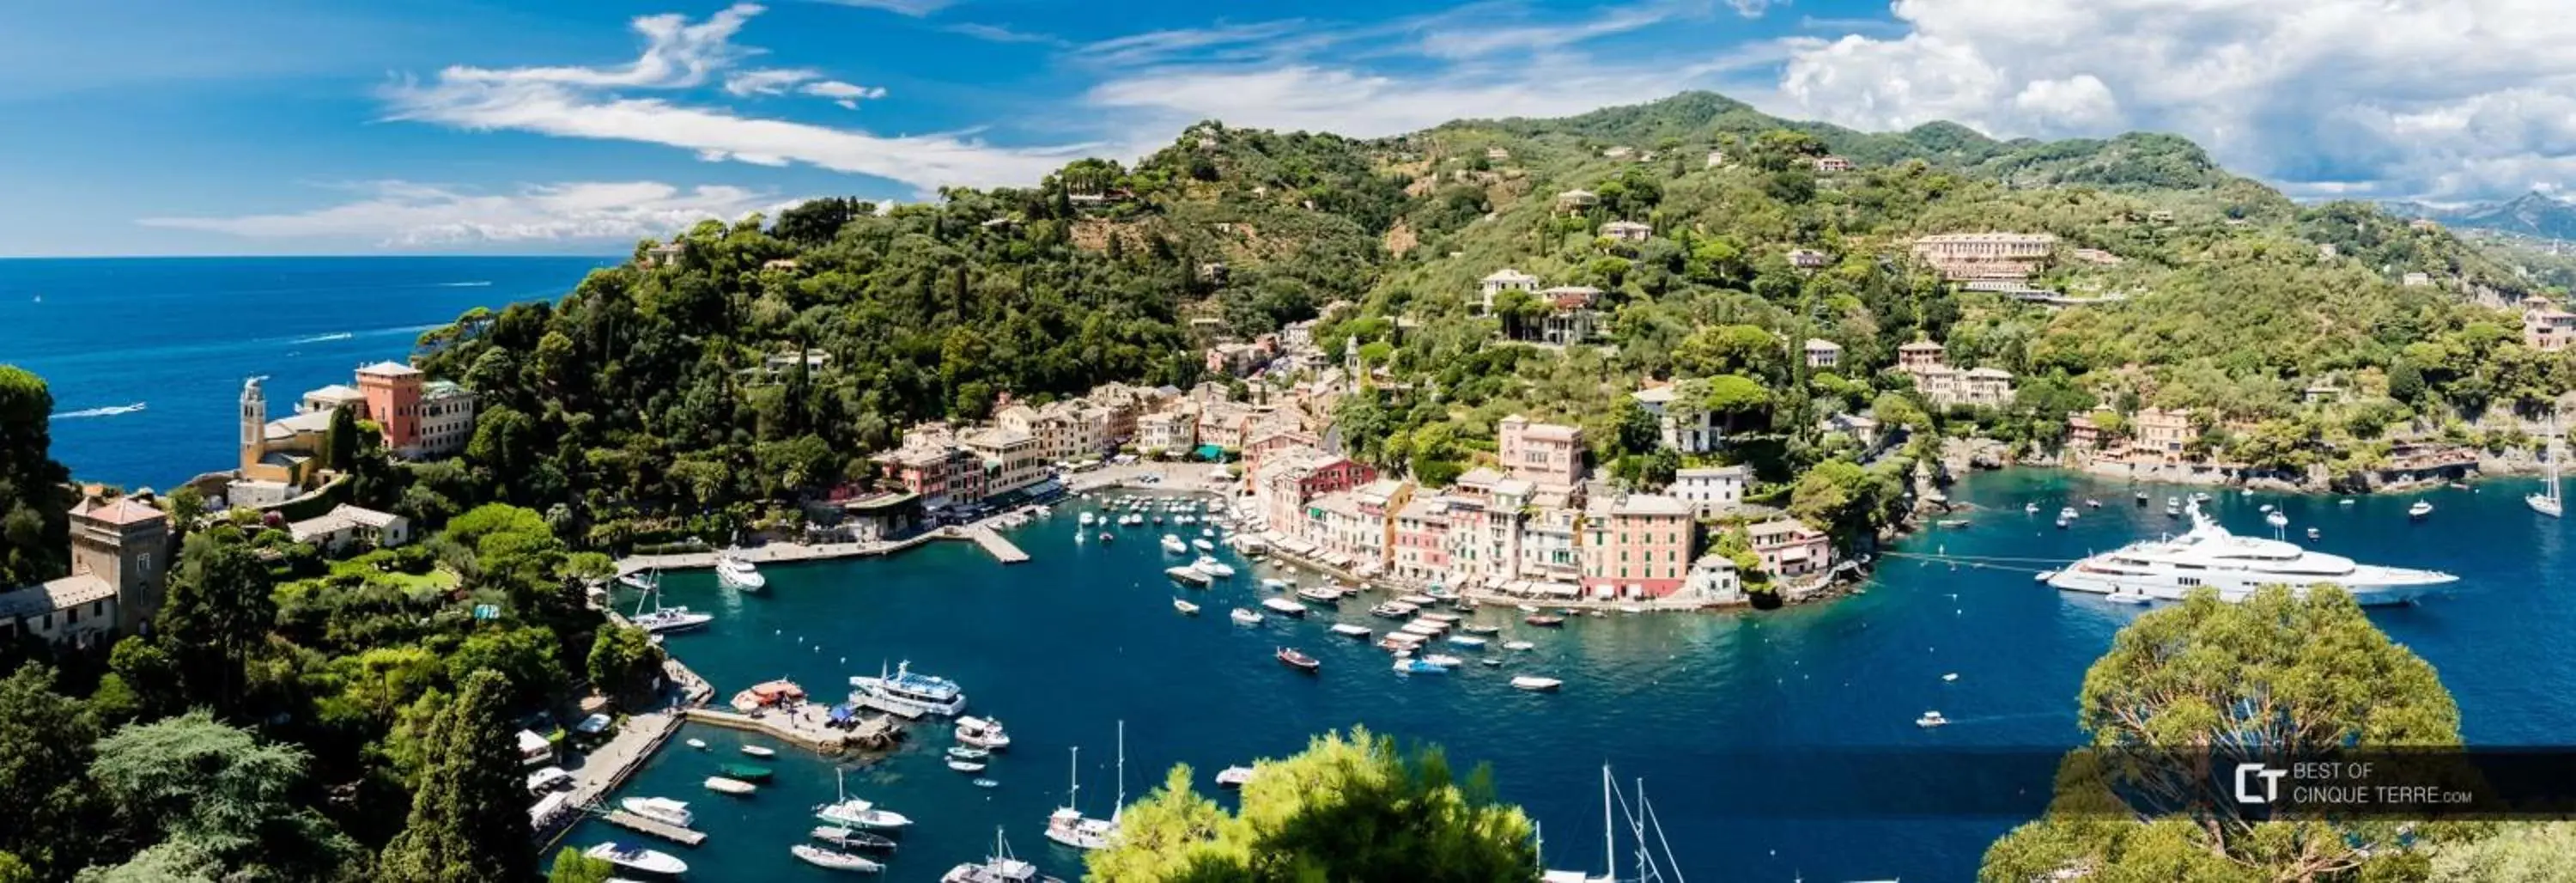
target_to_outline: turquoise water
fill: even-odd
[[[57,405],[51,430],[55,455],[82,480],[165,488],[199,473],[235,466],[235,405],[245,377],[269,375],[272,418],[286,416],[304,391],[332,383],[349,384],[359,363],[404,359],[421,331],[446,323],[470,308],[561,297],[591,269],[614,263],[614,257],[449,257],[285,258],[0,259],[0,362],[19,365],[46,377]]]
[[[1064,800],[1068,746],[1082,746],[1082,807],[1101,813],[1114,793],[1114,725],[1127,721],[1127,794],[1141,796],[1174,763],[1192,764],[1203,792],[1222,766],[1296,751],[1309,733],[1357,724],[1446,746],[1453,758],[1492,761],[1505,798],[1521,803],[1546,827],[1551,866],[1599,868],[1599,764],[1642,778],[1685,870],[1711,880],[1967,879],[1988,842],[2035,811],[2047,788],[2047,759],[2079,738],[2070,706],[2085,669],[2136,610],[2042,588],[2024,572],[1894,562],[1862,597],[1774,613],[1580,618],[1561,631],[1509,628],[1540,646],[1503,669],[1470,668],[1444,678],[1395,676],[1381,651],[1325,632],[1331,616],[1237,628],[1223,612],[1259,600],[1251,573],[1190,596],[1208,608],[1194,620],[1173,613],[1156,530],[1124,529],[1120,543],[1074,545],[1070,510],[1013,536],[1036,560],[1005,568],[966,544],[940,544],[891,559],[772,567],[766,596],[738,597],[702,574],[673,575],[670,600],[717,611],[717,624],[669,645],[723,693],[781,675],[836,696],[849,676],[897,659],[964,683],[974,712],[1004,719],[1018,741],[988,774],[1004,784],[984,791],[941,764],[945,728],[919,727],[901,752],[850,777],[852,791],[917,820],[885,879],[930,881],[954,863],[982,855],[999,823],[1020,854],[1063,876],[1079,873],[1079,857],[1042,839],[1043,816]],[[2441,568],[2466,576],[2459,589],[2417,607],[2374,611],[2374,620],[2436,664],[2463,707],[2469,739],[2482,744],[2543,744],[2576,719],[2576,703],[2563,690],[2576,664],[2557,631],[2572,613],[2562,569],[2565,525],[2532,516],[2518,500],[2530,481],[2422,494],[2439,508],[2428,522],[2408,523],[2403,495],[2338,506],[2329,498],[2222,496],[2213,509],[2234,530],[2263,533],[2258,503],[2285,504],[2296,532],[2321,527],[2320,548],[2384,564]],[[2169,528],[2159,487],[2151,511],[2132,506],[2126,486],[2044,471],[1978,476],[1955,490],[1980,507],[1969,528],[1930,531],[1900,546],[1917,552],[2066,559]],[[669,748],[623,792],[692,799],[711,841],[683,854],[702,879],[825,879],[787,855],[833,787],[827,761],[781,755],[781,782],[748,799],[721,798],[698,787],[741,737],[693,727],[717,752]],[[2042,758],[2006,776],[1954,762],[1984,750]],[[1284,642],[1321,658],[1320,676],[1295,674],[1269,657]],[[2106,503],[2063,532],[2048,524],[2057,506],[2092,496]],[[1524,694],[1504,685],[1515,672],[1564,678],[1561,694]],[[1911,724],[1927,708],[1958,722],[1931,732]],[[566,840],[586,846],[615,830],[587,825]],[[1349,601],[1339,618],[1386,626]]]

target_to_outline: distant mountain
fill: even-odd
[[[2453,227],[2490,230],[2549,239],[2576,239],[2576,204],[2538,192],[2532,192],[2508,201],[2476,203],[2450,209],[2411,202],[2391,202],[2383,204],[2393,213],[2413,217],[2428,218]]]

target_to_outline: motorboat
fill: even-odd
[[[1175,554],[1186,554],[1189,550],[1189,546],[1177,536],[1170,534],[1164,534],[1161,540],[1162,549],[1168,553]]]
[[[584,855],[590,858],[606,861],[616,866],[650,874],[673,876],[686,874],[688,864],[675,856],[645,847],[611,841],[596,845],[584,851]]]
[[[2040,507],[2036,502],[2025,503],[2024,510],[2026,514],[2038,514]]]
[[[1331,626],[1331,631],[1342,636],[1365,639],[1372,635],[1372,630],[1364,626],[1347,623],[1337,623]]]
[[[1418,608],[1431,606],[1437,603],[1439,599],[1427,595],[1417,594],[1399,595],[1395,600],[1412,605]]]
[[[1526,624],[1536,627],[1561,627],[1565,620],[1563,616],[1543,615],[1532,615],[1524,618]]]
[[[1243,608],[1234,608],[1230,613],[1230,618],[1235,624],[1245,626],[1258,625],[1262,620],[1262,615],[1258,612]]]
[[[2258,508],[2258,512],[2263,513],[2271,513],[2275,511],[2275,505],[2266,503],[2268,504],[2261,504]]]
[[[947,679],[910,672],[908,661],[903,661],[889,674],[882,669],[878,677],[854,676],[849,681],[857,693],[879,700],[881,704],[893,704],[917,708],[924,712],[951,716],[961,713],[967,701],[959,685]]]
[[[1450,644],[1471,649],[1480,649],[1486,646],[1487,642],[1484,638],[1461,634],[1449,636],[1446,640]]]
[[[1282,664],[1307,672],[1319,671],[1320,661],[1294,648],[1282,647],[1277,649],[1274,655]]]
[[[684,828],[690,827],[693,823],[693,815],[686,802],[662,797],[629,797],[621,800],[619,805],[622,810],[637,816]]]
[[[971,784],[979,788],[995,788],[999,786],[999,782],[989,778],[983,778],[979,777],[971,781]]]
[[[1216,784],[1223,788],[1238,788],[1251,781],[1256,773],[1255,767],[1237,766],[1231,766],[1217,773],[1215,778]]]
[[[1464,664],[1462,658],[1441,654],[1427,654],[1421,657],[1423,661],[1446,668],[1454,668]]]
[[[880,863],[861,856],[806,844],[798,844],[790,847],[790,852],[798,858],[810,864],[831,869],[863,873],[874,873],[882,871],[884,866]]]
[[[897,841],[883,836],[853,828],[840,826],[813,827],[808,836],[813,839],[846,849],[892,850],[898,847]]]
[[[2097,499],[2093,499],[2089,498],[2084,501],[2084,505],[2088,508],[2100,508],[2103,504]]]
[[[980,863],[962,863],[952,868],[940,878],[940,883],[1040,883],[1039,870],[1034,864],[1014,858],[1003,836],[1002,829],[997,825],[995,851]]]
[[[1191,540],[1190,545],[1201,552],[1212,552],[1214,549],[1214,544],[1206,538],[1202,537]]]
[[[715,776],[704,779],[703,786],[709,790],[728,795],[748,795],[758,791],[755,784],[737,779],[720,776]]]
[[[836,770],[836,789],[838,797],[835,802],[819,805],[814,810],[815,817],[824,822],[847,827],[876,830],[890,830],[903,828],[912,824],[910,819],[898,813],[878,808],[870,802],[863,799],[851,797],[846,793],[844,771]]]
[[[1261,606],[1276,614],[1294,618],[1306,616],[1306,608],[1297,602],[1282,598],[1272,597],[1261,600]]]
[[[1967,519],[1940,519],[1935,522],[1937,526],[1945,528],[1963,528],[1969,526],[1971,522]]]
[[[2306,530],[2306,534],[2309,539],[2313,540],[2321,538],[2321,530],[2315,527],[2311,527]]]
[[[2165,510],[2165,514],[2170,518],[2179,518],[2183,515],[2183,511],[2178,505],[2168,504]]]
[[[1562,685],[1562,680],[1545,677],[1523,675],[1514,677],[1509,682],[1510,686],[1521,690],[1535,692],[1550,692],[1558,690]]]
[[[750,561],[731,553],[718,556],[715,568],[719,583],[723,586],[741,591],[757,592],[765,589],[766,579]]]
[[[1200,606],[1186,600],[1175,598],[1172,603],[1175,610],[1183,615],[1190,616],[1196,616],[1201,610]]]
[[[2179,496],[2167,496],[2166,503],[2169,508],[2179,508],[2183,502]]]
[[[693,749],[700,750],[708,750],[708,745],[704,740],[695,738],[686,739],[684,744]]]
[[[2061,517],[2056,519],[2054,523],[2057,528],[2062,530],[2068,528],[2072,522],[2072,519],[2065,517]]]
[[[1113,805],[1113,814],[1107,819],[1087,817],[1078,810],[1079,780],[1079,747],[1071,748],[1072,760],[1067,804],[1054,810],[1047,819],[1046,836],[1052,841],[1081,850],[1096,850],[1111,846],[1119,832],[1119,815],[1123,810],[1123,721],[1119,730],[1119,793]]]
[[[957,719],[954,732],[954,739],[962,744],[991,751],[1005,750],[1011,743],[1011,739],[997,719],[964,716]]]
[[[744,745],[739,748],[740,753],[754,757],[769,758],[777,755],[775,750],[764,746],[754,745]]]
[[[951,758],[946,761],[947,767],[954,771],[969,773],[979,773],[987,769],[987,763],[982,761]]]
[[[1387,601],[1373,606],[1369,612],[1373,615],[1388,618],[1404,618],[1412,615],[1419,609],[1414,605],[1408,604],[1398,601]]]
[[[2081,514],[2073,507],[2070,506],[2066,507],[2062,507],[2058,514],[2059,520],[2072,520],[2078,518]]]
[[[1465,624],[1458,627],[1461,632],[1472,635],[1489,636],[1500,634],[1501,626],[1490,624]]]
[[[1192,565],[1180,565],[1166,568],[1164,572],[1170,578],[1183,584],[1195,587],[1207,587],[1213,583],[1214,577]]]
[[[1104,531],[1097,535],[1098,540],[1105,544],[1113,542],[1115,538],[1114,534]]]
[[[2274,511],[2266,515],[2266,523],[2275,529],[2285,528],[2289,525],[2289,520],[2286,514],[2278,511]]]
[[[1082,512],[1078,518],[1078,524],[1086,526],[1096,523],[1097,518],[1093,512]]]
[[[774,777],[774,772],[771,768],[749,764],[719,764],[719,772],[725,777],[746,782],[759,783],[768,781]]]
[[[1450,669],[1421,659],[1411,658],[1403,658],[1393,661],[1392,670],[1400,674],[1446,674]]]
[[[2420,520],[2429,516],[2433,511],[2433,506],[2428,502],[2419,500],[2411,505],[2408,510],[2408,514],[2411,519]]]
[[[1340,590],[1329,586],[1320,585],[1300,588],[1295,592],[1301,599],[1312,602],[1328,604],[1336,604],[1341,600],[1342,594]]]
[[[1201,537],[1213,538],[1217,536],[1216,532],[1213,527],[1202,527],[1200,534]]]
[[[2443,572],[2362,564],[2285,541],[2233,535],[2195,506],[2190,507],[2191,529],[2182,535],[2139,541],[2082,560],[2048,575],[2044,582],[2062,590],[2100,594],[2127,593],[2176,602],[2200,587],[2215,589],[2223,601],[2240,602],[2261,586],[2286,584],[2302,594],[2309,585],[2330,584],[2347,591],[2361,606],[2406,603],[2459,579]]]
[[[952,759],[971,760],[984,760],[992,756],[989,750],[965,746],[953,746],[945,750],[945,756]]]
[[[1272,591],[1286,591],[1293,587],[1293,581],[1277,578],[1264,578],[1259,582],[1264,589]]]
[[[1534,649],[1535,645],[1532,641],[1521,640],[1506,641],[1502,646],[1504,650],[1517,651],[1528,651]]]
[[[1229,565],[1209,555],[1200,555],[1191,565],[1198,570],[1215,577],[1231,577],[1236,575],[1236,569]]]
[[[1915,721],[1918,727],[1929,729],[1947,725],[1950,721],[1942,716],[1940,712],[1936,710],[1926,712]]]

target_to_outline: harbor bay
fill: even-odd
[[[1185,762],[1205,795],[1218,769],[1295,752],[1313,732],[1354,725],[1445,747],[1454,763],[1492,762],[1500,793],[1543,824],[1550,867],[1601,867],[1600,765],[1643,780],[1685,872],[1729,880],[1967,879],[1987,844],[2045,801],[2050,757],[2079,741],[2072,704],[2085,670],[2140,608],[2046,588],[2031,571],[2185,526],[2163,514],[2162,498],[2195,489],[2150,485],[2154,506],[2134,506],[2129,485],[2059,472],[2019,470],[1976,475],[1953,488],[1969,526],[1931,529],[1894,545],[1902,555],[2031,560],[1982,566],[1888,555],[1862,595],[1783,611],[1578,617],[1561,629],[1527,628],[1510,608],[1489,606],[1472,617],[1537,645],[1493,670],[1471,664],[1445,677],[1399,676],[1376,647],[1326,631],[1336,621],[1391,628],[1365,611],[1386,592],[1344,600],[1338,612],[1237,627],[1223,613],[1272,596],[1258,581],[1279,571],[1220,553],[1243,572],[1206,590],[1182,589],[1161,572],[1175,562],[1154,540],[1180,526],[1093,527],[1076,543],[1078,500],[1007,536],[1033,559],[1007,568],[969,543],[936,543],[891,557],[766,567],[767,591],[741,596],[702,571],[665,574],[667,600],[717,615],[708,629],[670,636],[667,647],[725,694],[781,676],[802,683],[818,701],[838,701],[850,677],[900,663],[963,683],[972,713],[1003,720],[1015,741],[982,775],[1000,783],[989,790],[943,764],[947,726],[918,722],[895,754],[851,767],[849,792],[914,819],[884,878],[921,881],[988,852],[998,824],[1017,853],[1060,877],[1079,874],[1079,855],[1044,840],[1044,817],[1066,801],[1068,748],[1081,747],[1081,809],[1101,816],[1117,792],[1115,730],[1126,722],[1126,796],[1137,799]],[[2531,482],[2493,481],[2466,488],[2356,499],[2220,493],[2205,508],[2236,533],[2269,536],[2259,505],[2279,506],[2296,542],[2370,563],[2444,570],[2463,579],[2420,604],[2372,610],[2371,620],[2434,664],[2461,705],[2466,738],[2481,746],[2543,743],[2576,703],[2550,688],[2576,673],[2550,632],[2569,617],[2559,522],[2536,518],[2520,501]],[[616,795],[689,799],[708,843],[676,850],[702,877],[825,879],[787,853],[834,794],[831,760],[790,749],[774,760],[779,778],[748,799],[710,794],[699,783],[760,736],[691,725],[706,753],[672,742]],[[2028,781],[1963,780],[1961,758],[2001,753],[2034,758],[2005,768]],[[588,821],[564,838],[573,847],[638,836]],[[1322,670],[1301,674],[1272,658],[1281,645],[1316,656]],[[1562,678],[1560,693],[1527,693],[1507,685],[1516,674]],[[2065,504],[2084,510],[2064,531],[2050,521]],[[1953,722],[1936,730],[1914,724],[1929,709]],[[1175,596],[1204,606],[1196,618],[1174,612]],[[2436,508],[2420,522],[2405,513],[2420,498]],[[1956,794],[1963,787],[2030,792]]]

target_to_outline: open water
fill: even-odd
[[[1600,765],[1610,763],[1626,789],[1640,776],[1683,872],[1697,880],[1969,880],[1986,845],[2043,805],[2054,756],[2080,739],[2071,707],[2085,670],[2137,610],[2042,587],[2026,571],[1891,560],[1863,596],[1778,612],[1578,618],[1559,631],[1524,627],[1507,607],[1477,614],[1540,646],[1496,670],[1471,665],[1446,677],[1396,676],[1382,651],[1324,630],[1335,619],[1391,626],[1364,613],[1375,593],[1334,613],[1239,628],[1223,615],[1262,596],[1252,571],[1203,592],[1174,587],[1155,537],[1174,526],[1117,529],[1119,542],[1075,544],[1074,505],[1056,514],[1013,535],[1036,560],[1005,568],[965,543],[945,543],[886,559],[770,567],[767,594],[742,597],[698,572],[668,578],[668,601],[717,612],[711,629],[673,637],[668,646],[727,695],[753,682],[789,676],[825,699],[846,691],[846,678],[898,660],[963,683],[973,712],[1004,719],[1017,742],[986,774],[1003,784],[988,791],[944,767],[945,727],[919,724],[897,755],[849,774],[850,791],[915,819],[885,879],[922,882],[987,851],[999,824],[1018,853],[1067,878],[1079,873],[1079,855],[1043,840],[1043,817],[1066,799],[1069,746],[1082,746],[1081,808],[1099,814],[1116,794],[1114,727],[1127,722],[1125,793],[1139,797],[1177,763],[1191,764],[1202,793],[1218,768],[1299,750],[1309,734],[1353,724],[1446,747],[1453,762],[1491,761],[1503,798],[1522,804],[1544,827],[1550,866],[1601,869]],[[2239,533],[2266,533],[2257,505],[2285,505],[2295,537],[2319,526],[2317,547],[2371,562],[2445,569],[2465,576],[2456,590],[2415,607],[2375,610],[2373,620],[2435,664],[2463,708],[2468,739],[2479,744],[2547,744],[2576,720],[2575,658],[2557,632],[2576,610],[2563,570],[2566,525],[2532,515],[2519,500],[2534,482],[2505,481],[2338,505],[2331,498],[2221,495],[2212,510]],[[2133,506],[2127,485],[2050,472],[1977,475],[1953,495],[1980,507],[1967,528],[1933,530],[1902,542],[1902,552],[2064,560],[2170,529],[2162,498],[2193,489],[2155,487],[2152,508]],[[691,799],[710,842],[683,855],[699,880],[827,879],[788,855],[834,787],[828,761],[782,753],[780,782],[745,800],[717,796],[699,786],[745,737],[693,726],[714,752],[669,748],[621,793]],[[1285,643],[1322,659],[1319,675],[1298,674],[1270,658]],[[1564,678],[1559,694],[1517,693],[1504,682],[1518,672]],[[2050,524],[2058,506],[2103,501],[2063,532]],[[628,834],[592,823],[566,838],[577,846]],[[2402,510],[2419,495],[2438,506],[2430,520],[2411,524]],[[1931,708],[1957,723],[1926,731],[1912,721]],[[1174,613],[1175,595],[1204,604],[1199,618]]]

